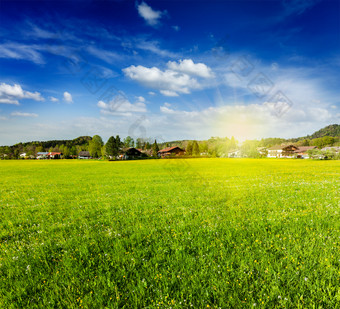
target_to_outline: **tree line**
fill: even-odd
[[[235,150],[239,150],[244,157],[260,157],[266,154],[259,152],[259,148],[268,148],[275,145],[288,144],[292,143],[297,146],[315,146],[319,149],[329,146],[340,146],[340,125],[331,125],[320,130],[309,136],[296,139],[270,138],[266,138],[259,140],[246,140],[241,144],[233,137],[229,138],[213,137],[207,140],[186,140],[157,143],[157,140],[139,138],[133,139],[130,135],[122,140],[119,135],[111,136],[105,144],[103,140],[99,135],[89,136],[82,136],[72,140],[56,140],[37,142],[19,143],[12,146],[0,146],[0,158],[13,159],[20,158],[20,154],[25,153],[27,157],[32,157],[36,156],[38,152],[62,152],[64,158],[73,158],[77,157],[80,151],[89,151],[91,156],[95,158],[103,157],[114,158],[118,156],[122,148],[127,148],[134,147],[142,150],[150,156],[156,157],[159,150],[168,147],[177,146],[185,150],[187,156],[198,156],[221,157],[228,156],[228,153]],[[323,135],[327,133],[335,135],[333,136]]]
[[[156,139],[153,144],[150,141],[151,139],[146,140],[141,138],[133,139],[132,137],[128,136],[122,140],[119,135],[111,136],[105,144],[100,135],[95,135],[92,137],[88,136],[84,136],[71,140],[55,140],[39,142],[38,141],[23,143],[19,143],[12,146],[0,146],[0,158],[5,159],[19,159],[21,154],[25,153],[27,157],[36,157],[39,152],[61,152],[63,158],[74,158],[78,157],[80,151],[88,151],[93,158],[105,157],[110,158],[114,158],[118,156],[122,149],[134,147],[144,150],[149,150],[152,156],[157,156],[159,149]]]

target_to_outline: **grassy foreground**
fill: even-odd
[[[76,308],[312,308],[340,308],[340,161],[221,159],[193,159],[189,160],[157,160],[122,162],[71,161],[0,161],[0,308]]]

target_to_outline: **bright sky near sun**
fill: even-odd
[[[82,135],[101,135],[105,141],[112,135],[156,138],[160,141],[184,139],[205,139],[212,136],[244,138],[281,137],[285,138],[303,136],[340,120],[340,48],[340,1],[293,0],[289,1],[111,1],[1,1],[0,8],[0,146],[33,140],[72,139]]]

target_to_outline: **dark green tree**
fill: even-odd
[[[192,153],[194,156],[198,156],[200,154],[199,147],[199,146],[196,140],[193,142],[192,151]]]
[[[144,142],[145,141],[141,138],[137,138],[136,141],[135,145],[136,143],[136,148],[140,149],[143,148]]]
[[[158,155],[159,147],[156,140],[155,140],[152,146],[152,156],[156,157]]]
[[[112,135],[108,140],[105,146],[105,151],[107,156],[113,158],[117,155],[116,146],[116,141],[114,137]]]
[[[44,148],[40,145],[41,146],[36,147],[35,151],[36,153],[40,152],[44,152]]]
[[[151,144],[148,142],[146,142],[144,147],[145,149],[146,150],[152,149],[151,148]]]
[[[70,149],[70,155],[73,156],[77,156],[77,151],[76,146],[72,146]]]
[[[186,154],[188,155],[192,155],[193,151],[193,143],[190,141],[189,140],[186,150]]]
[[[101,149],[103,145],[104,144],[102,139],[99,135],[95,135],[89,143],[89,151],[92,157],[97,158],[101,156]]]
[[[134,147],[134,139],[132,137],[128,136],[124,139],[123,144],[124,142],[124,147],[130,148],[128,147]]]
[[[203,142],[199,144],[200,152],[203,153],[207,153],[208,151],[208,145],[206,141],[203,141]]]
[[[65,144],[62,151],[63,155],[63,158],[69,158],[70,156],[70,150]]]
[[[119,135],[116,135],[115,141],[115,145],[117,153],[117,156],[120,150],[123,146],[123,143],[120,138]]]

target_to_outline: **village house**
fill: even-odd
[[[48,159],[48,153],[50,152],[37,152],[37,159]]]
[[[80,151],[78,155],[78,158],[81,159],[91,159],[91,156],[89,151]]]
[[[50,159],[60,159],[62,155],[62,153],[60,152],[48,152],[47,157]]]
[[[267,157],[272,158],[294,158],[296,154],[295,151],[299,148],[293,145],[277,145],[269,148],[268,149],[268,153]]]
[[[177,146],[173,146],[175,147],[168,147],[158,151],[158,156],[162,157],[175,156],[180,156],[185,154],[185,151],[179,147]]]
[[[320,150],[325,151],[331,151],[337,153],[339,153],[340,151],[340,146],[334,146],[332,147],[325,147]]]
[[[140,158],[143,156],[143,153],[139,150],[135,148],[122,148],[120,152],[119,159],[124,160]]]
[[[294,152],[296,156],[296,158],[307,159],[309,158],[308,150],[316,149],[318,147],[314,146],[301,146],[299,147],[298,148],[298,149],[294,151]]]
[[[151,158],[152,154],[152,149],[143,149],[145,150],[141,149],[136,149],[139,150],[143,155],[144,153],[144,157],[150,156]]]
[[[231,150],[233,151],[229,151],[228,154],[228,158],[236,158],[240,157],[240,150]]]
[[[265,147],[257,147],[257,151],[260,155],[262,157],[266,157],[268,153],[267,148]]]

